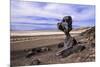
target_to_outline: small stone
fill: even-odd
[[[47,47],[42,47],[41,50],[43,52],[51,50]]]
[[[75,38],[73,38],[73,46],[77,45],[77,42]]]
[[[42,52],[41,49],[42,48],[37,48],[36,51],[37,53]]]
[[[41,63],[39,59],[32,59],[31,65],[39,65]]]
[[[75,48],[76,52],[80,52],[84,50],[86,47],[84,46],[78,45],[80,46],[77,46],[76,50]]]
[[[60,48],[64,47],[64,42],[62,42],[58,44],[58,48]]]
[[[95,47],[95,43],[91,43],[91,47],[94,48]]]
[[[26,58],[29,58],[37,53],[35,48],[32,49],[27,52]]]
[[[79,41],[78,44],[82,44],[83,43]]]
[[[31,51],[27,53],[29,54],[26,55],[26,58],[30,58],[31,56],[35,55],[35,53]]]

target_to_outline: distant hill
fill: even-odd
[[[84,32],[80,34],[83,36],[95,35],[95,27],[96,26],[92,27]]]

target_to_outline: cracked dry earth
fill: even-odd
[[[50,49],[50,50],[37,53],[36,54],[29,57],[26,57],[28,53],[25,51],[24,50],[11,52],[11,66],[19,66],[34,65],[38,65],[51,64],[55,64],[70,63],[85,62],[95,62],[95,39],[93,39],[92,33],[89,41],[89,37],[85,35],[86,36],[80,35],[79,35],[74,38],[78,41],[78,45],[82,45],[86,47],[83,51],[73,53],[68,56],[63,58],[55,55],[57,51],[58,51],[62,48],[58,48],[58,44],[51,45],[47,46],[46,47]]]

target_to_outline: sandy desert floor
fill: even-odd
[[[49,32],[50,34],[47,33],[43,34],[42,32],[42,35],[38,34],[39,35],[35,34],[37,33],[33,34],[26,36],[28,35],[22,35],[16,34],[16,37],[14,32],[14,34],[11,34],[11,65],[14,66],[18,66],[33,65],[37,65],[52,64],[70,63],[83,62],[90,62],[95,61],[95,48],[92,48],[91,45],[86,37],[80,35],[80,33],[84,32],[86,30],[83,30],[79,31],[81,30],[77,31],[75,34],[75,31],[72,31],[71,35],[77,40],[78,44],[83,45],[87,46],[86,47],[86,49],[80,52],[74,53],[70,55],[67,57],[63,58],[56,56],[56,52],[57,52],[61,49],[63,48],[58,48],[58,44],[64,41],[64,39],[65,35],[61,32],[53,34]],[[28,51],[35,48],[47,48],[50,50],[41,51],[43,52],[38,52],[31,56],[32,57],[27,57],[27,54],[30,52]],[[38,64],[37,60],[38,58],[39,62]]]

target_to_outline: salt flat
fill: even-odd
[[[61,34],[65,34],[61,31],[56,31],[58,30],[54,31],[11,31],[11,36],[32,36],[45,35],[50,35]],[[86,31],[88,29],[82,29],[84,30],[79,30],[75,31],[77,30],[73,30],[69,33],[80,33]]]

